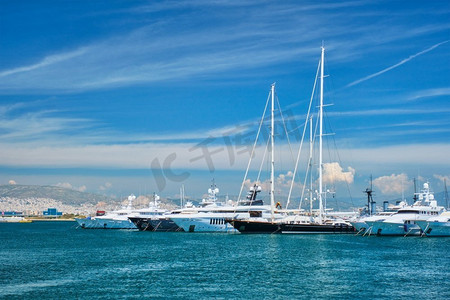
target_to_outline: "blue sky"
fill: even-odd
[[[408,197],[412,192],[412,177],[430,181],[436,191],[443,191],[443,177],[450,181],[450,3],[443,1],[199,1],[0,1],[0,183],[60,185],[88,191],[120,196],[158,191],[164,196],[175,196],[183,183],[189,195],[201,197],[214,177],[222,193],[238,194],[249,156],[248,149],[237,145],[237,138],[251,143],[272,83],[276,82],[277,96],[285,113],[301,125],[306,113],[323,42],[326,50],[325,102],[335,104],[326,108],[341,160],[336,170],[340,175],[351,176],[347,181],[354,198],[361,198],[370,174],[374,177],[378,194],[393,198],[400,195],[402,185]],[[280,152],[284,161],[276,174],[280,183],[285,185],[288,172],[294,168]],[[207,143],[208,150],[213,151],[212,165],[202,158],[198,143]]]

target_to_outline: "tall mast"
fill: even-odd
[[[446,204],[446,208],[449,209],[449,198],[447,188],[446,181],[445,177],[444,179],[445,195]]]
[[[312,123],[313,119],[311,115],[310,120],[310,140],[309,159],[309,165],[310,189],[309,193],[310,205],[310,213],[312,216],[313,198],[313,187],[312,170],[312,166],[313,146],[313,127],[312,129],[313,121]]]
[[[270,192],[271,206],[271,212],[272,220],[274,217],[274,207],[275,203],[274,196],[275,189],[274,184],[274,162],[275,158],[274,151],[274,106],[275,100],[274,102],[275,94],[275,83],[273,83],[271,87],[271,188]]]
[[[323,92],[324,70],[324,53],[325,49],[322,45],[321,57],[321,61],[320,90],[320,94],[319,117],[319,196],[318,194],[319,200],[319,223],[322,223],[323,211],[322,194],[323,196],[323,180],[322,176],[323,168],[322,163],[323,165],[322,151],[323,123]]]
[[[184,204],[184,186],[183,184],[180,188],[180,207],[183,208]]]
[[[416,182],[416,178],[413,179],[414,183],[414,192],[413,201],[413,205],[418,199],[417,191]]]

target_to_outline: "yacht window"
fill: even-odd
[[[258,217],[262,217],[262,211],[249,211],[250,217],[254,217],[254,218]]]

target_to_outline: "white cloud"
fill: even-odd
[[[17,184],[15,180],[9,180],[8,184],[11,185],[16,185]]]
[[[346,7],[369,5],[364,1],[352,1],[314,5],[282,4],[275,6],[257,1],[244,4],[247,8],[245,15],[240,11],[241,1],[236,5],[221,1],[212,3],[202,1],[198,3],[147,4],[142,10],[139,6],[123,10],[124,16],[120,21],[126,22],[130,18],[134,18],[137,12],[171,10],[173,16],[167,15],[164,20],[153,19],[140,28],[136,28],[112,38],[104,38],[87,45],[82,45],[66,52],[44,55],[33,64],[18,66],[0,71],[0,90],[7,91],[47,90],[60,91],[84,90],[190,78],[206,75],[215,75],[224,76],[223,71],[231,71],[234,77],[237,69],[241,76],[255,76],[255,68],[277,63],[307,61],[318,57],[319,49],[310,45],[318,45],[318,37],[327,37],[336,58],[349,60],[359,56],[361,52],[380,44],[425,35],[430,32],[443,31],[446,26],[415,26],[406,30],[401,24],[389,22],[353,26],[347,21],[353,17],[360,18],[361,11],[349,12]],[[419,55],[431,50],[430,48],[408,58],[396,65],[370,76],[370,78],[406,62]],[[216,25],[202,26],[206,15],[212,19],[217,19]],[[186,6],[199,6],[203,9],[182,10]],[[322,19],[327,19],[332,26],[321,26]],[[384,14],[384,10],[376,10],[372,14]],[[223,26],[223,21],[232,22],[227,26]],[[398,14],[412,14],[409,10]],[[219,8],[227,6],[225,10]]]
[[[106,182],[106,183],[100,186],[99,187],[100,190],[103,191],[109,190],[112,186],[112,183],[108,182]]]
[[[443,182],[444,182],[444,179],[448,185],[449,183],[450,185],[450,175],[442,175],[434,174],[433,177]]]
[[[331,184],[339,182],[342,182],[353,183],[355,171],[356,170],[348,166],[347,171],[343,171],[343,169],[339,164],[338,162],[334,162],[332,163],[324,163],[323,166],[323,183],[326,184]]]
[[[440,96],[446,96],[450,95],[450,88],[446,87],[444,88],[437,88],[424,90],[416,92],[408,98],[410,99],[408,100],[415,100],[423,98],[433,97]]]
[[[50,55],[44,58],[39,62],[35,64],[27,66],[19,67],[13,69],[1,71],[0,73],[0,77],[4,77],[18,73],[27,72],[42,68],[48,66],[62,62],[81,55],[86,53],[87,48],[82,48],[70,52],[54,55]]]
[[[396,68],[408,62],[413,59],[430,51],[436,48],[445,43],[449,42],[448,40],[434,45],[428,48],[413,55],[410,55],[408,58],[404,59],[398,63],[391,66],[373,74],[369,75],[365,77],[352,82],[347,85],[346,87],[350,87],[358,84],[365,81],[383,74],[384,73]]]
[[[79,168],[113,168],[150,169],[152,161],[156,160],[162,168],[170,168],[174,170],[209,170],[210,166],[218,170],[245,170],[249,157],[249,152],[240,154],[235,151],[234,164],[230,160],[229,153],[223,145],[211,145],[205,149],[211,154],[212,165],[209,165],[201,149],[193,149],[196,143],[149,143],[112,145],[60,146],[56,147],[50,146],[40,146],[33,144],[0,144],[0,165],[14,167]],[[430,168],[450,166],[450,145],[430,143],[380,147],[340,149],[339,153],[342,161],[350,163],[355,169],[374,169],[368,172],[379,170],[388,171],[400,165],[405,165],[417,167],[422,166],[429,166]],[[277,151],[283,157],[290,157],[288,146],[277,146]],[[345,180],[351,180],[354,170],[348,169],[344,171],[338,168],[337,169],[330,168],[339,173],[349,173]],[[254,162],[261,162],[263,151],[261,146],[255,154]],[[260,163],[253,163],[251,169],[259,169]],[[288,165],[284,165],[288,170],[293,168]],[[424,155],[424,153],[431,153],[434,155]]]
[[[378,188],[381,192],[383,194],[391,195],[402,194],[403,192],[410,183],[407,174],[402,173],[397,175],[393,174],[389,176],[382,176],[377,178],[373,180],[373,185]]]
[[[71,189],[76,191],[85,192],[87,189],[88,188],[84,185],[83,185],[79,187],[78,188],[74,186],[71,183],[65,182],[61,183],[57,183],[56,186],[68,189]]]
[[[275,179],[275,194],[282,194],[287,195],[292,184],[293,172],[289,171],[285,173],[278,174]],[[263,181],[254,181],[250,179],[245,179],[244,186],[245,190],[242,192],[245,194],[249,188],[256,184],[261,186],[263,192],[269,193],[271,187],[270,184],[270,178]],[[294,182],[294,188],[298,188],[302,186],[299,182]]]

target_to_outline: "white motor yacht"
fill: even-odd
[[[442,214],[438,216],[432,217],[425,221],[416,221],[417,224],[421,229],[424,235],[429,236],[450,236],[450,211],[447,211],[442,213]]]
[[[83,218],[84,219],[77,218],[75,219],[81,228],[86,229],[138,229],[128,218],[134,214],[132,203],[136,198],[136,196],[132,194],[128,198],[128,206],[116,211],[109,212],[103,215],[99,216]]]
[[[267,218],[271,212],[271,207],[263,204],[262,200],[256,200],[257,194],[261,191],[261,187],[257,186],[251,187],[246,199],[237,203],[237,206],[230,203],[225,203],[217,202],[217,193],[220,191],[213,185],[208,191],[208,198],[202,200],[202,206],[195,209],[174,211],[170,217],[177,225],[187,232],[224,232],[233,233],[238,231],[226,220],[237,219],[241,219],[259,216]]]
[[[382,236],[389,235],[393,236],[398,235],[421,235],[421,229],[416,222],[421,221],[425,221],[432,217],[438,216],[445,210],[443,206],[438,206],[433,194],[430,192],[429,183],[424,183],[423,189],[420,193],[416,193],[418,196],[418,200],[412,205],[403,207],[391,216],[383,220],[373,221],[365,221],[368,225],[372,233]]]

